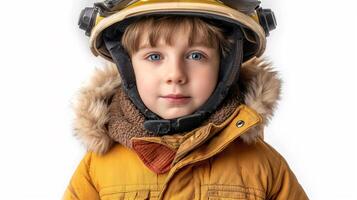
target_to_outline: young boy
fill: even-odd
[[[76,170],[64,195],[64,199],[90,200],[99,199],[107,200],[122,199],[254,199],[308,199],[283,157],[263,140],[263,129],[272,113],[280,94],[280,81],[267,64],[255,57],[263,53],[265,45],[265,37],[275,24],[273,14],[259,8],[259,1],[217,1],[213,0],[173,1],[146,0],[142,1],[107,1],[97,4],[94,10],[86,10],[82,13],[83,21],[79,24],[87,23],[87,31],[91,36],[91,46],[94,53],[100,55],[116,64],[102,70],[98,70],[87,87],[82,89],[76,107],[77,118],[75,124],[76,135],[84,142],[88,151]],[[258,19],[267,21],[265,25],[258,24]],[[93,22],[87,22],[92,18]]]

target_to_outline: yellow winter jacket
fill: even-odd
[[[243,66],[241,80],[251,84],[246,90],[245,103],[237,108],[232,115],[221,124],[217,125],[210,123],[202,126],[190,132],[185,140],[180,143],[170,171],[163,174],[156,174],[146,167],[134,151],[110,140],[106,135],[104,127],[86,123],[93,120],[95,115],[97,124],[103,116],[99,115],[97,109],[93,115],[93,105],[82,100],[89,99],[88,95],[97,102],[102,98],[89,92],[102,87],[100,94],[111,95],[112,87],[108,87],[107,80],[111,80],[114,85],[118,84],[114,78],[115,70],[99,71],[93,79],[96,83],[82,92],[83,96],[77,116],[80,112],[81,119],[76,126],[77,136],[83,140],[87,147],[88,151],[74,173],[62,199],[67,200],[132,200],[136,199],[185,200],[229,200],[234,199],[257,200],[304,200],[309,199],[283,157],[263,140],[263,128],[272,114],[272,108],[279,95],[280,84],[274,72],[260,60],[255,59]],[[158,137],[134,138],[134,139],[154,142],[169,146],[178,145]],[[83,120],[83,116],[87,116],[88,121]],[[257,94],[258,90],[263,94]],[[261,83],[257,85],[253,83]],[[275,93],[275,97],[271,92]]]

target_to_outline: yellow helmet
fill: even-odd
[[[128,96],[134,104],[147,119],[144,123],[144,127],[151,132],[161,135],[183,132],[188,131],[193,129],[203,122],[224,100],[232,85],[236,83],[239,76],[239,69],[243,61],[247,60],[254,56],[259,56],[263,54],[266,44],[266,38],[271,30],[275,29],[276,23],[273,12],[269,9],[261,9],[259,0],[105,0],[105,1],[97,3],[91,8],[85,8],[81,13],[79,24],[80,28],[85,30],[87,35],[90,36],[90,47],[94,55],[102,57],[116,64],[120,75],[123,81],[121,85]],[[135,76],[129,56],[119,40],[126,28],[133,20],[148,15],[152,16],[175,15],[196,16],[213,22],[218,22],[217,26],[222,26],[233,30],[228,33],[233,39],[232,48],[227,56],[221,58],[220,65],[219,79],[215,89],[208,100],[192,114],[174,119],[164,120],[145,106],[137,90]]]
[[[209,16],[218,19],[239,23],[245,36],[245,44],[249,47],[249,51],[245,50],[244,61],[254,56],[261,56],[265,50],[266,42],[266,38],[271,30],[275,29],[276,25],[274,14],[270,9],[261,9],[259,0],[106,0],[94,4],[94,7],[89,7],[82,10],[78,24],[80,28],[86,30],[86,35],[90,36],[90,49],[95,56],[100,56],[112,62],[113,62],[111,55],[103,44],[102,34],[105,29],[116,23],[124,21],[137,16],[159,14],[176,14],[183,13],[188,15],[203,16]]]

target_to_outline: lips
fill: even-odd
[[[163,98],[165,100],[169,103],[174,104],[184,104],[188,103],[191,97],[190,96],[186,96],[181,94],[168,94],[170,95],[161,96],[161,98]]]
[[[176,99],[185,98],[189,98],[191,97],[179,94],[170,94],[162,97],[165,98],[171,98]]]

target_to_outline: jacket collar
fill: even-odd
[[[75,111],[74,128],[75,136],[79,138],[88,150],[93,151],[99,154],[104,154],[111,148],[114,142],[108,135],[107,126],[108,120],[109,102],[114,93],[116,88],[120,86],[120,77],[114,64],[108,64],[104,69],[97,69],[87,85],[81,88],[76,99],[72,105]],[[239,80],[239,84],[244,97],[244,102],[245,106],[238,108],[234,114],[221,125],[227,126],[227,123],[234,124],[234,119],[241,110],[250,110],[250,113],[256,113],[261,119],[261,123],[258,124],[239,136],[244,142],[249,143],[256,141],[258,137],[263,137],[263,131],[264,127],[272,117],[274,109],[280,97],[281,82],[276,72],[272,70],[270,63],[260,58],[254,58],[242,64]],[[185,140],[192,136],[194,137],[196,133],[192,130],[191,134],[181,137],[181,141],[176,144],[176,147],[184,148],[186,141],[187,143],[192,139]],[[202,132],[211,133],[219,130],[219,127],[207,125],[198,129]],[[203,143],[206,139],[204,141],[194,140],[196,142]],[[214,129],[208,131],[204,129]],[[205,139],[210,137],[201,137]],[[175,143],[170,144],[175,146]]]
[[[191,163],[207,159],[222,151],[231,143],[240,136],[263,121],[262,120],[261,116],[245,105],[240,105],[225,121],[219,124],[208,123],[193,130],[183,135],[178,134],[174,135],[169,135],[162,137],[144,137],[132,138],[133,144],[134,144],[133,148],[146,165],[151,169],[157,173],[163,173],[167,171],[177,163]]]
[[[262,122],[261,116],[251,109],[245,105],[240,105],[235,111],[228,119],[221,124],[217,125],[212,123],[208,124],[194,132],[190,137],[181,144],[177,151],[173,164],[181,160],[188,152],[192,151],[197,147],[204,143],[205,143],[204,147],[197,150],[199,151],[194,151],[190,157],[196,160],[206,159],[218,153],[224,149],[233,141],[237,138],[241,136],[252,128]],[[221,132],[217,135],[215,134]],[[206,143],[207,139],[209,141]]]

